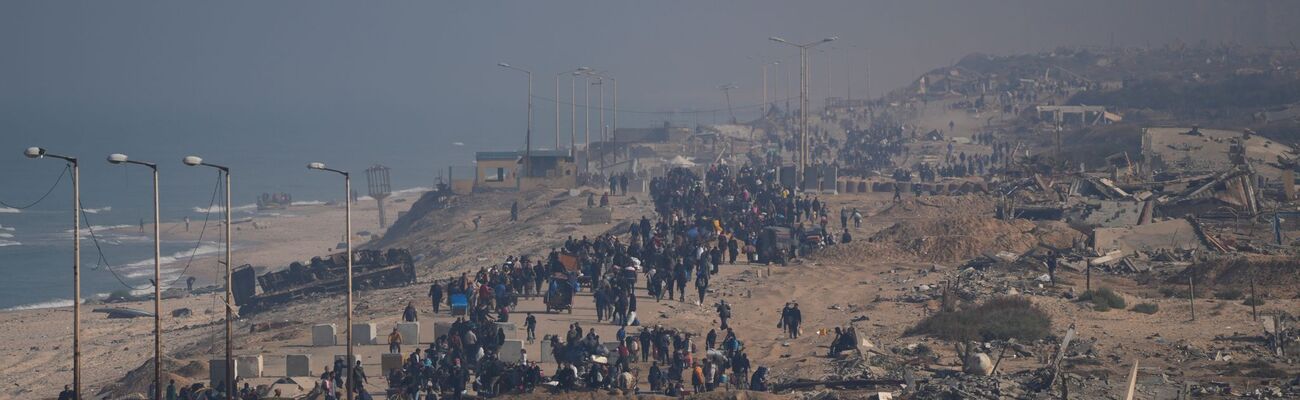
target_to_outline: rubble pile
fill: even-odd
[[[1000,220],[976,217],[951,217],[920,221],[900,222],[872,236],[869,240],[876,243],[890,243],[924,261],[935,262],[951,262],[969,259],[990,251],[1004,251],[1021,254],[1040,246],[1055,248],[1068,248],[1083,235],[1062,224],[1039,224],[1025,220]]]

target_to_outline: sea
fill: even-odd
[[[72,229],[73,219],[71,180],[63,161],[55,159],[26,159],[22,153],[24,146],[0,147],[0,201],[10,206],[0,206],[0,311],[68,306],[72,304]],[[133,165],[112,165],[105,161],[107,147],[65,142],[66,148],[49,148],[50,152],[80,157],[84,218],[82,222],[81,292],[84,299],[104,298],[116,292],[150,293],[152,274],[152,204],[151,177],[147,168]],[[308,145],[310,151],[282,153],[248,146],[240,151],[217,151],[205,160],[232,168],[232,214],[236,220],[256,216],[264,218],[293,218],[292,211],[258,212],[255,202],[261,193],[289,193],[296,204],[318,204],[345,199],[341,176],[306,169],[307,162],[318,161],[353,172],[353,190],[366,195],[366,167],[379,162],[389,167],[393,191],[422,191],[434,186],[448,163],[433,160],[466,158],[456,146],[428,149],[408,149],[388,155],[368,153]],[[223,218],[219,190],[217,170],[184,166],[180,160],[188,153],[178,149],[154,148],[142,153],[139,159],[158,163],[160,171],[160,211],[163,222],[181,222],[188,216],[195,231],[205,223],[216,224]],[[184,287],[186,276],[201,276],[203,281],[219,282],[223,271],[214,261],[190,264],[188,260],[222,252],[221,237],[205,237],[200,240],[169,239],[167,230],[162,233],[163,288]],[[233,243],[234,252],[253,244],[240,242],[237,231]],[[48,196],[36,203],[48,191]]]

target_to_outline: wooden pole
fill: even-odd
[[[1139,360],[1135,360],[1134,364],[1130,373],[1127,386],[1127,392],[1125,400],[1133,400],[1135,392],[1136,381],[1139,365]]]

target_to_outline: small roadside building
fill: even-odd
[[[576,179],[574,159],[567,150],[534,150],[530,152],[516,151],[492,151],[476,153],[476,174],[474,184],[474,191],[510,190],[541,188],[576,188]],[[529,168],[525,169],[523,163],[528,163]],[[527,171],[527,176],[523,175]]]

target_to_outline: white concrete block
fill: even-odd
[[[402,345],[418,345],[420,338],[420,322],[403,322],[397,324],[397,329],[402,337]]]
[[[374,323],[363,323],[361,324],[353,324],[352,333],[353,345],[369,345],[378,344],[377,330]]]
[[[291,354],[286,356],[285,366],[286,364],[286,377],[307,377],[314,376],[311,367],[311,356],[303,354]]]
[[[210,360],[209,364],[210,376],[210,387],[216,387],[220,385],[225,381],[226,365],[226,360],[224,359],[218,359]],[[232,379],[237,380],[239,379],[238,358],[230,361],[235,364],[234,372],[235,373]]]
[[[522,361],[521,352],[523,348],[523,343],[521,340],[507,339],[500,348],[498,354],[498,358],[503,361],[513,363],[518,363]]]
[[[402,368],[404,361],[404,356],[401,354],[385,353],[381,355],[381,372],[387,375],[392,370]]]
[[[544,363],[552,363],[556,362],[553,352],[550,340],[540,340],[541,348],[540,354],[535,355],[535,358],[539,360]]]
[[[446,335],[450,332],[452,326],[452,322],[434,322],[433,326],[434,330],[434,339]]]
[[[264,367],[263,357],[260,355],[248,356],[241,356],[237,357],[237,361],[236,370],[239,377],[244,378],[248,378],[261,377],[263,373]]]
[[[514,339],[518,338],[517,333],[517,326],[513,323],[509,322],[503,323],[499,322],[495,325],[504,333],[504,339]]]
[[[312,326],[312,346],[331,346],[336,345],[337,330],[335,324],[320,324]]]

